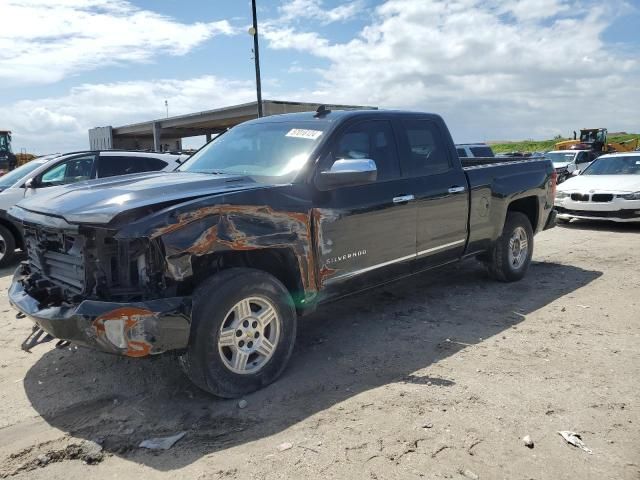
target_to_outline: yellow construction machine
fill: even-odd
[[[607,143],[607,136],[608,133],[606,128],[593,128],[589,129],[581,129],[579,139],[568,140],[556,143],[555,150],[590,150],[599,153],[626,152],[636,150],[639,144],[639,138],[632,139],[622,142]]]
[[[0,130],[0,175],[1,175],[14,168],[22,165],[36,158],[35,155],[29,154],[24,150],[17,154],[14,154],[12,148],[12,138],[11,131],[7,130]]]
[[[11,131],[7,130],[0,130],[0,175],[1,175],[14,168],[17,164],[17,157],[13,154],[11,146]]]

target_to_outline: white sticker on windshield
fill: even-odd
[[[322,131],[305,129],[291,129],[286,135],[287,137],[302,138],[311,140],[315,140],[321,136],[323,132]]]

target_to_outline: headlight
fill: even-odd
[[[556,194],[556,200],[559,200],[570,197],[570,194],[563,191],[557,191]]]
[[[624,199],[627,200],[640,200],[640,191],[632,193],[623,195],[619,195],[619,197]]]

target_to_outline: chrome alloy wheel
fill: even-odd
[[[517,227],[514,231],[509,241],[509,247],[508,251],[509,261],[512,267],[517,270],[524,265],[528,256],[528,252],[529,244],[527,234],[525,229],[521,227]]]
[[[1,234],[0,236],[0,260],[1,260],[5,257],[7,250],[7,244],[5,239]]]
[[[281,321],[274,306],[267,298],[255,296],[242,299],[228,312],[221,326],[218,339],[218,350],[221,358],[226,367],[231,371],[238,374],[253,374],[259,372],[270,360],[278,344],[281,328]]]

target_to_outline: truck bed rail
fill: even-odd
[[[463,169],[480,168],[480,167],[504,165],[518,163],[526,163],[532,161],[546,160],[547,157],[541,156],[529,157],[460,157],[460,159]]]

